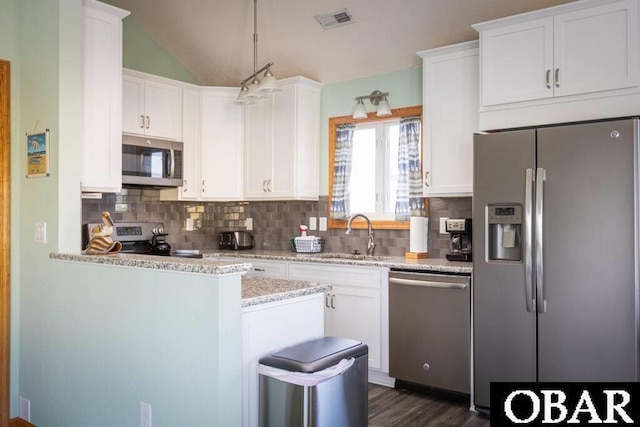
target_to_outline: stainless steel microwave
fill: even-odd
[[[182,185],[183,179],[183,142],[169,141],[143,137],[124,135],[122,145],[122,184],[127,185],[134,185],[154,187],[178,187]]]

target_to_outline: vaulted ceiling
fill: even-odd
[[[418,51],[476,39],[478,35],[469,25],[476,23],[569,2],[570,0],[297,0],[258,0],[258,68],[270,61],[274,61],[273,73],[279,78],[302,75],[327,84],[407,69],[421,64]],[[253,48],[254,0],[108,0],[108,2],[131,12],[131,19],[206,85],[236,86],[253,71]],[[353,18],[353,23],[328,30],[323,29],[314,17],[340,11],[346,8]]]

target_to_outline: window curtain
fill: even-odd
[[[335,157],[334,162],[333,181],[332,198],[330,210],[330,218],[337,220],[343,220],[348,218],[350,214],[349,193],[350,178],[352,166],[353,142],[355,127],[354,123],[337,126],[336,135],[336,146],[334,152]]]
[[[421,121],[420,117],[414,116],[402,118],[400,122],[400,129],[398,161],[398,168],[399,172],[395,213],[396,221],[408,221],[411,216],[425,216],[425,208],[422,190],[421,168],[420,161]]]

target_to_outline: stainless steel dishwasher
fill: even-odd
[[[390,376],[397,380],[396,387],[404,385],[417,385],[457,394],[470,395],[470,276],[410,271],[392,270],[389,275],[389,318]]]

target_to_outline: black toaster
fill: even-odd
[[[253,236],[250,232],[246,231],[226,231],[224,232],[220,232],[218,236],[218,249],[227,249],[236,250],[251,249],[255,247],[255,241]]]

